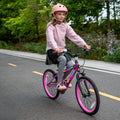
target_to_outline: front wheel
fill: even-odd
[[[75,89],[76,96],[78,103],[83,111],[87,114],[89,115],[93,115],[97,113],[99,109],[100,103],[100,98],[98,90],[95,84],[90,78],[84,76],[80,78],[77,80],[77,81]]]
[[[44,89],[49,98],[53,99],[53,100],[57,98],[59,96],[59,92],[56,88],[57,82],[57,77],[56,73],[52,70],[51,69],[47,69],[44,73],[43,78],[43,83]]]

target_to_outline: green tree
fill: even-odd
[[[84,24],[88,24],[94,21],[93,20],[95,17],[96,19],[95,23],[97,20],[97,27],[98,25],[98,21],[99,13],[101,12],[104,5],[104,2],[103,1],[89,0],[81,0],[83,1],[77,0],[67,0],[63,2],[65,3],[65,4],[68,8],[69,12],[68,17],[67,17],[69,21],[71,21],[73,27],[78,30],[78,29],[80,30],[84,30]]]
[[[23,0],[16,0],[18,1],[14,0],[1,0],[0,3],[0,9],[1,7],[0,12],[0,25],[1,29],[0,30],[0,39],[2,40],[4,39],[6,41],[13,41],[13,35],[11,35],[11,30],[8,29],[5,25],[7,21],[11,18],[15,18],[15,17],[19,16],[19,10],[24,8],[25,6],[25,1]]]
[[[22,10],[19,6],[19,12],[18,10],[19,14],[17,16],[4,18],[4,26],[9,30],[16,40],[19,39],[19,42],[24,41],[26,42],[31,41],[37,41],[41,40],[41,36],[45,36],[45,32],[46,24],[48,23],[45,23],[49,21],[47,19],[48,17],[49,9],[45,7],[45,1],[33,0],[26,0],[25,3],[26,3],[24,8]]]

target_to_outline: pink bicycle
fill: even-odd
[[[69,54],[75,58],[75,64],[69,68],[65,69],[64,72],[71,70],[71,72],[65,83],[63,80],[63,84],[68,88],[69,85],[73,79],[76,73],[76,80],[75,92],[77,101],[81,108],[85,113],[89,115],[93,115],[97,113],[99,109],[100,103],[100,98],[98,90],[94,82],[89,77],[85,76],[85,73],[83,68],[84,64],[81,66],[79,65],[78,60],[78,56],[83,54],[81,53],[86,50],[85,49],[80,53],[79,53],[72,55],[70,52]],[[65,93],[66,89],[65,91],[59,91],[56,89],[57,81],[57,73],[55,72],[51,69],[47,69],[44,73],[43,78],[43,84],[45,91],[49,98],[54,100],[55,99],[59,96],[59,93]],[[84,58],[84,62],[85,64],[85,60]]]

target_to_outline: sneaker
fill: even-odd
[[[68,88],[72,88],[72,84],[70,83],[68,87]]]
[[[61,85],[59,82],[59,85],[58,83],[56,87],[57,89],[58,90],[62,91],[67,89],[65,85]]]
[[[72,88],[72,84],[70,83],[68,87],[68,88]],[[67,82],[67,80],[64,80],[64,84],[68,83]]]

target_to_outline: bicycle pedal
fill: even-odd
[[[64,94],[66,90],[61,90],[63,91],[59,90],[60,93],[63,94]]]

